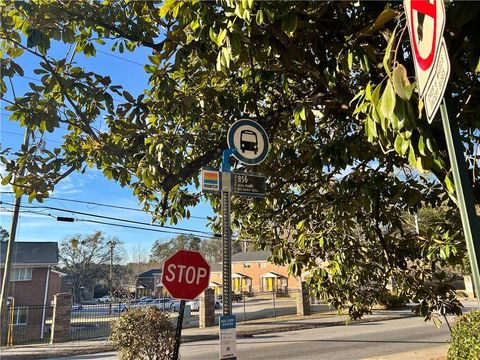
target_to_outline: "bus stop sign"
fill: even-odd
[[[269,139],[263,127],[253,120],[247,119],[242,119],[235,122],[229,129],[227,137],[228,146],[232,151],[232,155],[240,161],[241,163],[249,165],[255,165],[264,161],[268,153],[269,147]]]

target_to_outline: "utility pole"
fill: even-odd
[[[15,199],[14,210],[10,230],[10,235],[7,244],[5,262],[1,292],[0,307],[0,345],[3,345],[4,341],[3,334],[6,333],[7,319],[7,300],[9,292],[10,278],[12,263],[13,252],[17,229],[21,199],[21,195]],[[30,130],[26,128],[22,145],[21,150],[25,152],[28,150],[29,142]],[[23,177],[25,173],[25,166],[22,166],[18,175],[15,176],[13,181],[14,185],[18,177]]]
[[[109,277],[110,287],[110,295],[112,299],[113,297],[113,252],[114,248],[116,245],[116,241],[114,240],[109,240],[107,243],[110,249],[110,273]]]

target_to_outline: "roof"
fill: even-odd
[[[138,278],[153,278],[155,274],[160,274],[162,273],[162,269],[151,269],[138,275]]]
[[[213,263],[211,264],[210,265],[210,271],[213,272],[221,272],[222,270],[222,263]]]
[[[268,259],[271,254],[269,251],[256,251],[252,252],[244,252],[238,253],[232,256],[232,262],[261,262],[268,261]]]
[[[15,242],[13,246],[13,250],[12,265],[56,265],[58,262],[58,242]],[[0,264],[4,264],[6,258],[7,242],[0,242]]]
[[[262,278],[287,278],[287,276],[274,272],[267,272],[269,273],[262,274],[261,277]]]
[[[232,278],[250,278],[251,280],[251,276],[249,276],[239,272],[233,272],[232,274]]]

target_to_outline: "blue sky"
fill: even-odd
[[[65,199],[108,204],[136,209],[141,207],[129,188],[123,188],[115,182],[107,180],[98,169],[87,169],[85,174],[75,173],[61,182],[56,188],[50,199],[45,200],[44,204],[35,203],[29,204],[25,196],[21,205],[32,206],[45,206],[149,223],[151,222],[151,216],[137,211],[78,203],[59,199]],[[77,219],[89,219],[107,222],[111,221],[56,210],[37,208],[23,208],[23,210],[34,211],[39,213],[21,213],[17,235],[17,241],[61,241],[75,234],[88,234],[98,230],[103,231],[108,236],[115,236],[123,242],[127,260],[132,259],[134,253],[143,252],[149,254],[155,240],[167,241],[176,235],[163,233],[116,227],[80,221],[70,223],[57,221],[48,215],[73,217]],[[113,57],[102,52],[109,52],[109,47],[98,45],[96,57],[87,58],[80,54],[76,54],[74,59],[78,66],[111,77],[113,85],[121,85],[135,97],[142,93],[148,85],[148,75],[144,72],[142,64],[146,64],[151,53],[145,49],[140,49],[133,53],[126,52],[122,54],[116,52]],[[0,132],[2,149],[7,148],[18,149],[22,141],[24,129],[19,127],[16,122],[8,120],[9,113],[4,107],[8,105],[2,100],[0,114],[1,123]],[[13,82],[17,97],[29,90],[28,83],[40,77],[32,72],[37,66],[38,62],[34,55],[24,55],[18,61],[25,71],[25,77],[14,76]],[[206,216],[213,216],[212,208],[204,202],[190,211],[195,218],[182,221],[174,226],[208,232]],[[10,231],[11,212],[4,210],[13,206],[4,204],[0,213],[0,226]],[[57,130],[53,133],[46,133],[47,146],[60,145],[62,132]],[[63,44],[52,43],[51,55],[64,57],[68,50]],[[14,203],[14,195],[5,193],[12,190],[7,186],[1,186],[1,200],[5,203]],[[10,89],[4,98],[12,100],[13,96]],[[4,170],[0,165],[0,171]]]

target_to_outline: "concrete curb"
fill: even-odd
[[[38,353],[27,352],[29,348],[32,349],[39,346],[34,345],[19,347],[19,353],[4,354],[0,350],[0,360],[17,360],[44,359],[97,353],[115,351],[115,348],[110,344],[106,342],[97,343],[95,340],[89,342],[88,347],[81,343],[75,346],[75,343],[70,343],[68,348],[64,348],[61,344],[52,345],[51,348],[47,346],[41,348],[42,352]],[[335,320],[326,322],[316,322],[300,324],[282,325],[260,329],[259,328],[248,330],[237,330],[237,338],[246,338],[266,334],[310,329],[337,326],[346,326],[346,320]],[[210,340],[219,340],[218,332],[208,334],[188,334],[182,335],[182,343],[203,341]],[[389,315],[382,315],[375,317],[357,320],[351,323],[365,323],[381,321],[393,320],[411,317],[415,317],[415,314],[407,314],[387,316]],[[295,318],[295,320],[310,320],[309,316],[301,318]],[[319,316],[311,320],[316,320],[321,321],[323,316]],[[256,326],[255,322],[248,325]]]

